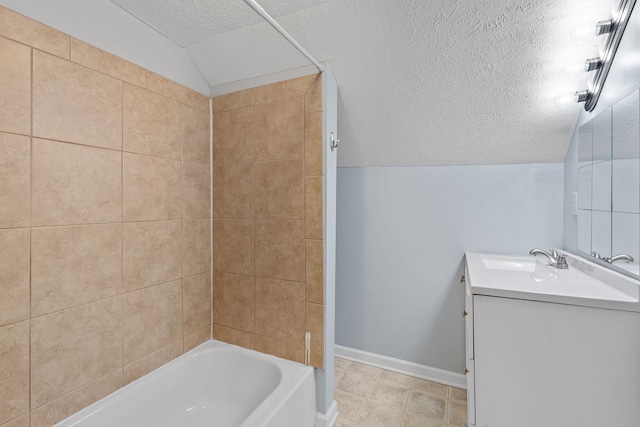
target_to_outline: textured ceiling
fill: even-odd
[[[588,75],[579,69],[585,58],[598,54],[593,29],[596,21],[610,17],[613,0],[258,0],[316,59],[326,62],[335,74],[339,87],[338,115],[341,144],[338,157],[340,166],[440,165],[563,162],[581,106],[573,103],[562,104],[558,99],[586,87]],[[270,74],[310,64],[240,0],[91,0],[95,4],[117,4],[139,19],[136,26],[145,23],[175,42],[188,55],[216,94],[240,81]],[[588,36],[580,38],[583,28]],[[82,16],[68,16],[81,21]]]
[[[257,14],[241,0],[110,0],[183,47],[240,28],[262,22],[262,18]],[[274,17],[279,17],[309,8],[313,6],[330,0],[263,0],[259,2]]]

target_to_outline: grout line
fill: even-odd
[[[214,188],[213,159],[213,99],[211,96],[209,100],[209,166],[210,204],[209,208],[210,210],[209,214],[210,226],[210,255],[209,259],[210,265],[210,296],[209,300],[210,306],[210,339],[213,339],[214,307],[214,278],[213,247],[214,239],[213,234],[214,230],[213,221],[213,209],[214,197],[213,192]]]
[[[28,338],[29,358],[28,362],[29,372],[29,378],[28,376],[29,386],[28,411],[30,421],[30,413],[32,409],[32,368],[31,364],[32,356],[31,316],[32,294],[32,219],[33,195],[32,191],[33,173],[33,141],[34,113],[34,52],[32,47],[31,51],[30,66],[30,108],[29,153],[29,291],[28,302],[29,306],[28,327]]]

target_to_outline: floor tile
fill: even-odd
[[[413,378],[411,389],[419,391],[425,393],[436,395],[440,397],[447,398],[447,392],[448,394],[447,386],[430,381],[424,380],[423,379]]]
[[[335,357],[335,366],[341,369],[346,369],[349,365],[351,362],[348,360],[337,357]]]
[[[368,399],[397,409],[404,409],[408,394],[408,389],[385,383],[377,380],[372,389]]]
[[[407,404],[406,410],[436,421],[445,421],[446,409],[446,400],[440,397],[428,394],[422,393],[418,391],[411,390]]]
[[[372,366],[359,363],[355,362],[351,362],[346,369],[348,373],[349,372],[367,376],[375,376],[382,370]]]
[[[403,416],[401,427],[445,427],[445,425],[441,423],[431,420],[412,414],[405,412]]]
[[[385,370],[381,370],[378,376],[378,381],[404,388],[410,388],[411,383],[412,381],[412,377],[405,375]]]
[[[452,425],[459,426],[465,426],[467,421],[467,401],[452,400],[448,400],[448,411],[447,422]]]
[[[346,423],[355,423],[358,415],[364,403],[364,399],[352,395],[336,389],[335,394],[335,398],[337,403],[340,421]]]
[[[361,397],[366,398],[375,381],[375,377],[368,376],[346,371],[336,386],[336,389]]]
[[[400,410],[388,407],[370,401],[366,401],[356,423],[356,426],[373,427],[399,427],[402,419],[403,412]]]
[[[462,400],[466,401],[467,399],[467,392],[466,390],[453,387],[448,387],[448,399],[453,400]]]

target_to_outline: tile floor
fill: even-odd
[[[364,426],[370,427],[466,427],[467,413],[466,391],[452,387],[396,373],[335,357],[335,396],[338,406],[339,416],[336,427]]]

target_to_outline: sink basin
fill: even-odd
[[[482,254],[482,261],[485,268],[496,270],[518,271],[525,272],[534,272],[536,263],[535,258],[525,259],[521,257],[498,255],[486,254]]]
[[[563,251],[566,255],[569,269],[561,270],[548,265],[548,259],[543,257],[507,255],[480,253],[466,253],[471,292],[475,294],[498,296],[551,302],[635,311],[640,311],[640,283],[636,280]]]

